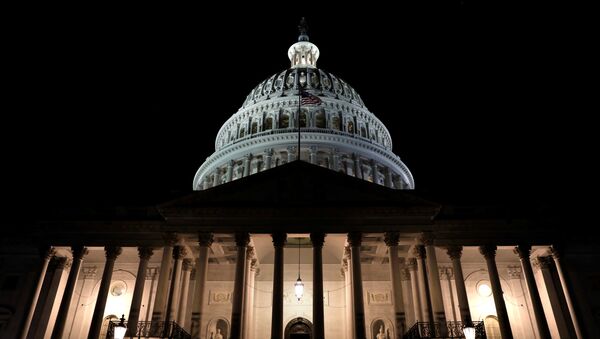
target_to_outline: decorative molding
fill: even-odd
[[[209,298],[208,303],[209,305],[224,304],[231,304],[232,292],[230,291],[216,291],[210,290],[209,293]]]
[[[367,292],[368,300],[368,304],[371,305],[391,305],[392,303],[392,296],[391,291],[369,291]]]
[[[93,279],[96,277],[97,271],[97,266],[83,266],[81,271],[83,279]]]
[[[521,275],[522,273],[521,268],[520,266],[510,265],[508,267],[507,265],[507,270],[509,279],[521,279]]]

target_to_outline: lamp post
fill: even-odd
[[[120,319],[120,322],[114,328],[114,339],[124,339],[127,329],[126,325],[124,323],[125,320],[124,315],[124,313]]]

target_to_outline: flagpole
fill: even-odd
[[[297,121],[298,133],[297,160],[300,160],[300,131],[300,124],[301,104],[301,95],[300,80],[299,82],[300,77],[300,73],[298,67],[296,70],[296,79],[298,90],[298,106]]]

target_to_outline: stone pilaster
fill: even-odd
[[[414,320],[413,322],[424,321],[428,318],[423,317],[423,313],[422,307],[423,303],[422,300],[425,296],[421,296],[421,289],[420,289],[417,259],[415,258],[408,258],[406,264],[410,274],[412,289],[412,299],[414,315]]]
[[[195,290],[192,308],[192,316],[191,333],[192,339],[200,339],[201,335],[202,314],[203,306],[205,302],[204,296],[207,277],[209,254],[210,247],[214,241],[214,237],[212,233],[206,233],[202,232],[198,234],[199,252],[196,264],[196,269]]]
[[[135,336],[137,331],[137,325],[139,320],[142,300],[145,282],[147,273],[148,263],[153,254],[153,248],[149,247],[138,247],[139,263],[131,305],[128,317],[128,327],[129,335]]]
[[[421,306],[422,314],[422,318],[426,321],[430,323],[435,323],[434,316],[432,306],[431,296],[429,287],[429,283],[427,275],[426,266],[426,248],[422,245],[415,245],[413,248],[413,254],[417,260],[418,273],[419,281],[419,287],[421,298],[422,305]]]
[[[172,255],[174,262],[168,298],[167,303],[166,313],[165,317],[166,321],[176,321],[178,308],[177,302],[180,294],[179,293],[181,282],[181,278],[182,260],[187,255],[186,251],[184,247],[179,245],[173,247]]]
[[[182,262],[182,274],[181,291],[179,301],[177,316],[177,322],[183,329],[187,324],[188,304],[189,288],[191,272],[194,265],[193,259],[185,258]]]
[[[398,257],[398,252],[399,232],[385,232],[384,239],[385,243],[388,247],[389,264],[394,300],[395,319],[396,331],[397,334],[404,334],[407,329],[402,287],[401,269]]]
[[[168,233],[164,235],[165,245],[163,251],[155,299],[153,309],[152,322],[165,321],[166,306],[169,293],[169,276],[171,269],[172,256],[173,246],[177,243],[178,239],[176,233]]]
[[[463,247],[461,246],[448,246],[447,249],[447,253],[450,258],[452,262],[456,289],[459,306],[460,317],[463,324],[472,324],[472,320],[468,300],[464,279],[461,262],[462,251]]]

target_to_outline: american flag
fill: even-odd
[[[307,92],[303,91],[301,93],[301,103],[302,105],[321,104],[322,102],[320,98]]]

